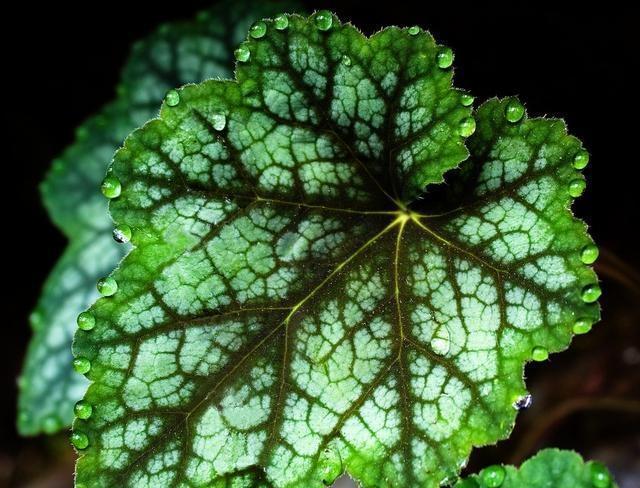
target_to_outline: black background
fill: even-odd
[[[565,118],[572,133],[581,139],[593,155],[586,173],[589,184],[586,194],[575,207],[576,213],[590,224],[596,242],[619,258],[629,269],[638,267],[638,241],[636,237],[639,215],[637,178],[640,92],[636,73],[638,54],[638,11],[610,4],[569,10],[532,5],[527,8],[467,8],[452,0],[437,9],[426,4],[393,2],[386,6],[370,2],[306,2],[308,10],[331,7],[344,20],[349,20],[369,34],[386,25],[420,25],[430,30],[437,40],[455,49],[456,85],[471,91],[480,101],[493,96],[519,95],[527,106],[530,116],[545,115]],[[164,7],[148,2],[89,3],[82,7],[58,3],[42,6],[26,3],[4,18],[5,27],[16,28],[3,42],[3,78],[7,85],[0,96],[4,122],[9,124],[9,154],[4,153],[2,184],[5,215],[9,217],[3,243],[14,256],[5,259],[3,273],[3,326],[0,347],[2,389],[5,393],[1,402],[0,481],[20,451],[43,440],[19,440],[13,426],[15,411],[15,382],[30,333],[26,318],[37,300],[40,286],[65,245],[64,237],[52,226],[40,203],[37,187],[52,160],[72,140],[74,128],[113,97],[118,76],[132,42],[150,33],[160,22],[191,17],[199,9],[209,6],[209,2],[183,0]],[[637,296],[620,305],[637,311]]]

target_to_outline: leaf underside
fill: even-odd
[[[526,393],[522,371],[535,346],[553,352],[568,347],[576,319],[598,320],[598,304],[583,302],[580,291],[597,277],[580,259],[580,250],[591,243],[583,224],[572,217],[567,187],[582,175],[571,164],[581,145],[559,120],[525,119],[513,124],[505,119],[506,100],[491,100],[474,113],[478,129],[466,145],[458,130],[472,111],[462,103],[463,93],[451,87],[452,69],[438,67],[440,48],[429,34],[390,27],[369,38],[334,17],[329,30],[318,29],[318,15],[309,19],[291,15],[283,31],[267,20],[267,35],[246,42],[251,57],[236,67],[236,81],[210,81],[180,89],[177,106],[164,105],[159,117],[131,135],[115,158],[109,174],[121,180],[123,191],[109,206],[114,222],[132,227],[134,248],[112,275],[120,287],[114,296],[98,300],[91,309],[97,327],[76,333],[74,354],[91,362],[86,402],[94,407],[90,419],[74,421],[75,432],[89,440],[78,462],[77,479],[88,486],[227,486],[320,487],[346,471],[364,487],[435,486],[457,474],[474,446],[493,443],[509,434],[516,416],[513,402]],[[461,168],[446,175],[447,186],[434,184],[469,156]],[[437,195],[437,214],[426,208]]]
[[[544,449],[523,463],[521,467],[504,466],[504,481],[500,484],[500,488],[585,488],[616,488],[617,485],[605,467],[600,463],[592,461],[584,462],[581,456],[575,452],[556,449]],[[457,483],[455,488],[484,488],[488,486],[499,486],[486,483],[492,477],[488,474],[495,468],[488,468]]]
[[[96,281],[111,272],[130,247],[113,241],[111,234],[113,224],[108,215],[106,201],[98,189],[115,151],[130,132],[157,114],[161,101],[169,88],[214,77],[229,77],[232,72],[234,47],[243,39],[250,24],[255,19],[291,5],[247,0],[222,2],[201,13],[195,21],[167,24],[147,39],[136,44],[123,73],[116,100],[105,106],[102,111],[78,128],[75,141],[54,163],[41,187],[44,203],[53,220],[69,239],[68,247],[48,277],[36,308],[31,317],[34,335],[29,347],[20,381],[18,428],[23,435],[54,432],[70,425],[73,418],[73,406],[85,393],[88,382],[72,370],[71,344],[78,314],[92,304],[97,297]]]

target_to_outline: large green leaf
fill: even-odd
[[[210,81],[181,89],[166,100],[159,117],[131,135],[116,156],[107,178],[123,190],[109,207],[116,222],[132,227],[134,249],[111,276],[117,292],[96,302],[89,312],[97,323],[92,331],[77,331],[74,348],[78,363],[92,381],[84,401],[92,415],[75,421],[73,442],[82,451],[77,469],[78,482],[93,486],[210,486],[253,468],[276,487],[314,487],[329,484],[345,470],[365,487],[435,486],[457,474],[472,448],[508,436],[524,395],[523,364],[567,347],[575,324],[590,324],[598,318],[597,289],[595,273],[581,261],[582,249],[592,245],[583,224],[571,216],[569,188],[584,180],[574,166],[585,162],[581,146],[559,120],[525,119],[515,99],[488,102],[475,115],[471,161],[451,176],[444,192],[427,192],[423,201],[415,197],[468,156],[463,136],[473,132],[469,97],[451,87],[451,52],[418,29],[388,28],[369,38],[323,11],[308,19],[299,17],[256,25],[249,41],[238,50],[237,81]]]
[[[584,462],[580,455],[574,452],[555,449],[545,449],[523,463],[519,469],[512,466],[492,466],[484,469],[479,473],[456,483],[455,488],[595,488],[616,488],[617,486],[611,475],[604,465],[594,461]]]
[[[69,245],[48,278],[31,320],[34,335],[28,351],[20,384],[18,428],[22,434],[51,433],[70,425],[73,415],[73,405],[85,393],[87,381],[72,371],[71,341],[76,327],[76,317],[97,298],[96,281],[114,268],[129,247],[116,244],[111,237],[112,223],[107,213],[107,206],[99,188],[114,151],[121,145],[127,134],[157,114],[161,102],[168,89],[190,82],[199,81],[212,77],[227,77],[231,75],[234,48],[244,37],[251,21],[292,5],[248,0],[222,2],[202,13],[193,21],[165,25],[147,39],[136,44],[125,68],[118,90],[118,98],[78,129],[76,139],[54,163],[41,188],[45,205],[53,220],[69,239]]]

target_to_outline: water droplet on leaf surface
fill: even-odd
[[[413,26],[408,29],[409,34],[413,36],[417,35],[420,31],[420,28],[417,26]]]
[[[574,168],[578,169],[582,169],[586,167],[589,161],[589,154],[586,150],[581,150],[576,154],[574,158],[573,163]]]
[[[547,360],[549,356],[549,352],[548,351],[545,347],[539,346],[535,346],[532,350],[532,358],[534,361],[538,361],[538,362]]]
[[[505,109],[505,116],[508,121],[512,123],[515,123],[519,121],[523,118],[525,111],[523,104],[517,99],[512,99],[507,102]]]
[[[593,462],[590,467],[591,481],[594,487],[599,488],[608,488],[611,483],[611,477],[606,467],[602,464],[598,462]]]
[[[592,322],[585,318],[577,319],[573,326],[573,332],[576,334],[584,334],[590,331],[592,327]]]
[[[469,106],[473,104],[475,97],[472,96],[468,94],[464,94],[462,95],[461,96],[461,104],[464,106]]]
[[[101,185],[101,190],[104,196],[110,199],[120,196],[122,187],[119,179],[112,175],[107,175],[104,179]]]
[[[262,38],[266,33],[267,31],[267,26],[265,22],[263,21],[256,21],[251,27],[249,31],[250,36],[256,39]]]
[[[73,367],[75,371],[81,374],[85,374],[89,372],[91,368],[91,365],[90,361],[86,358],[82,357],[78,357],[73,360]]]
[[[285,14],[281,14],[277,16],[276,16],[274,20],[274,25],[277,30],[284,30],[288,28],[289,22],[288,18]]]
[[[599,255],[599,250],[596,245],[591,244],[584,247],[581,252],[581,259],[583,263],[588,264],[593,264],[597,259]]]
[[[116,280],[112,277],[106,277],[101,279],[97,283],[97,289],[100,294],[104,297],[108,297],[113,295],[118,291],[118,286]]]
[[[178,91],[174,89],[170,89],[167,93],[165,97],[165,101],[168,106],[173,107],[177,106],[179,104],[180,100],[180,95]]]
[[[327,10],[320,10],[315,16],[315,23],[318,29],[324,31],[329,30],[332,26],[333,21],[333,17],[331,13]]]
[[[476,128],[476,120],[472,117],[467,117],[460,122],[458,131],[461,137],[469,137],[475,132]]]
[[[591,284],[584,287],[582,291],[582,300],[586,303],[592,303],[598,300],[601,295],[601,290],[598,284]]]
[[[72,433],[70,438],[71,442],[76,449],[82,450],[87,448],[89,444],[89,440],[87,435],[82,432],[77,431]]]
[[[448,47],[442,47],[437,55],[437,66],[443,69],[449,68],[452,65],[454,56],[453,55],[453,51]]]
[[[77,324],[80,329],[87,331],[92,330],[95,326],[96,321],[94,316],[90,313],[85,311],[79,314],[77,318]]]
[[[88,403],[82,400],[75,404],[74,408],[74,412],[77,418],[85,420],[91,417],[93,411],[93,407]]]
[[[569,192],[570,196],[576,198],[582,195],[586,187],[586,182],[582,179],[577,179],[570,182],[569,188]]]
[[[235,59],[240,62],[247,62],[249,59],[251,54],[249,49],[247,46],[241,45],[234,52]]]
[[[506,475],[506,473],[503,467],[498,465],[494,465],[484,469],[481,473],[480,476],[484,485],[489,488],[496,488],[500,487],[503,483]]]

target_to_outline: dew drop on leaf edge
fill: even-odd
[[[180,95],[178,91],[174,89],[170,89],[165,96],[165,101],[168,106],[173,107],[177,106],[179,104],[180,100]]]
[[[121,243],[125,243],[129,242],[132,236],[132,232],[130,227],[125,224],[121,224],[116,227],[113,231],[113,238],[116,242]]]
[[[78,357],[73,360],[73,367],[76,372],[80,374],[85,374],[89,372],[91,368],[91,364],[89,360],[86,358],[82,357]]]
[[[96,321],[94,316],[89,312],[86,311],[79,314],[77,318],[77,324],[79,329],[86,331],[92,330],[95,326]]]
[[[110,199],[116,198],[120,196],[122,187],[119,179],[112,175],[107,175],[104,179],[101,185],[101,190],[104,196]]]
[[[317,12],[315,16],[315,24],[318,29],[324,31],[331,29],[333,22],[333,17],[330,11],[326,10],[322,10]]]
[[[524,105],[520,101],[516,99],[512,99],[507,102],[505,109],[505,117],[509,122],[514,123],[518,122],[523,118],[525,111]]]
[[[506,474],[505,469],[501,466],[497,465],[493,465],[486,468],[481,472],[480,477],[484,485],[489,488],[496,488],[500,487],[503,483],[505,479]]]
[[[461,120],[459,124],[458,132],[460,136],[465,137],[469,137],[475,132],[476,128],[476,120],[472,117],[468,117]]]
[[[234,51],[234,55],[235,59],[239,62],[246,62],[249,60],[250,56],[250,51],[248,47],[244,45],[241,45]]]
[[[75,404],[74,408],[74,412],[77,418],[84,420],[88,419],[92,415],[93,409],[90,403],[83,401],[85,400],[80,400]]]
[[[76,431],[72,433],[70,438],[71,442],[76,449],[82,450],[87,448],[89,444],[89,440],[86,434],[82,432]]]
[[[439,68],[444,69],[448,68],[452,65],[454,56],[453,55],[453,51],[448,47],[442,47],[437,55],[437,64]]]
[[[591,330],[592,326],[592,325],[591,321],[585,318],[579,318],[581,319],[577,319],[572,328],[573,332],[578,335],[587,333]]]
[[[573,164],[574,168],[579,169],[579,170],[584,168],[588,165],[589,159],[589,153],[584,150],[580,150],[574,157]]]
[[[549,352],[548,351],[545,347],[540,346],[536,346],[532,349],[531,356],[533,360],[538,362],[547,360],[549,356]]]
[[[586,187],[586,182],[582,179],[576,179],[571,181],[569,185],[569,192],[570,196],[576,198],[582,195]]]
[[[599,255],[599,251],[598,247],[593,244],[586,245],[581,251],[581,261],[585,264],[589,265],[594,263],[597,259]]]
[[[408,29],[408,33],[413,36],[417,35],[420,31],[420,28],[417,26],[413,26]]]
[[[611,483],[611,477],[606,467],[602,464],[598,462],[592,462],[590,468],[591,482],[595,488],[608,488]]]
[[[106,277],[101,279],[97,283],[97,289],[101,296],[106,297],[112,296],[116,293],[118,289],[118,285],[116,281],[113,277]]]
[[[250,27],[249,34],[252,38],[257,39],[264,37],[267,31],[267,24],[261,20],[256,22]]]
[[[476,98],[471,95],[467,94],[462,94],[461,97],[461,104],[466,107],[471,106]]]
[[[274,27],[278,30],[284,30],[288,28],[289,22],[288,18],[286,14],[281,14],[277,16],[276,16],[274,20]]]
[[[581,294],[582,300],[586,303],[592,303],[598,300],[601,295],[601,290],[598,284],[589,284],[584,287]]]

